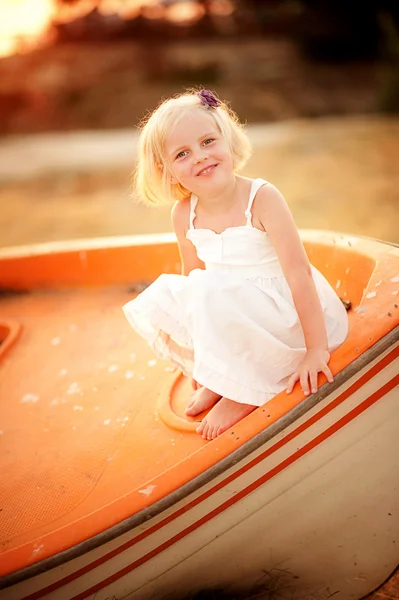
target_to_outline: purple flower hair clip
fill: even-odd
[[[208,107],[209,108],[217,108],[221,103],[219,99],[210,91],[204,89],[196,93],[203,105]]]

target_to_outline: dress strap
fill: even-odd
[[[245,212],[246,220],[246,226],[252,226],[252,213],[251,211],[254,200],[259,189],[264,185],[269,182],[259,178],[252,181],[249,197],[249,200],[247,208]]]
[[[196,216],[195,209],[198,201],[198,197],[193,194],[191,194],[190,201],[190,210],[189,227],[190,229],[194,229],[194,227],[193,223]]]

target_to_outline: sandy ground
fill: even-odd
[[[134,129],[109,132],[87,132],[64,134],[51,134],[3,138],[0,144],[0,217],[1,245],[6,246],[65,239],[170,231],[170,207],[149,208],[138,202],[131,192],[131,178],[137,138]],[[299,228],[320,228],[373,237],[399,243],[399,120],[376,117],[347,117],[315,120],[302,120],[248,127],[255,153],[243,173],[249,177],[264,177],[274,183],[284,193]]]

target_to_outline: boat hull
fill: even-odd
[[[397,332],[393,331],[339,375],[335,389],[313,406],[304,403],[192,483],[192,492],[183,491],[163,500],[165,508],[152,506],[140,523],[132,521],[132,527],[96,548],[83,547],[81,555],[4,589],[0,594],[1,600],[70,600],[151,599],[176,598],[202,589],[251,590],[260,584],[264,590],[290,594],[288,598],[326,598],[332,596],[341,600],[357,600],[377,587],[397,567],[399,522],[397,491],[399,484],[398,453],[394,451],[399,423],[399,351]]]

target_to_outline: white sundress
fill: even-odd
[[[302,327],[294,305],[291,292],[268,234],[252,226],[252,204],[259,188],[268,183],[260,178],[252,181],[246,216],[246,225],[227,228],[220,234],[208,229],[195,229],[194,224],[197,197],[191,196],[190,225],[187,235],[196,248],[198,256],[205,264],[207,270],[195,269],[189,275],[163,274],[138,296],[122,308],[131,325],[150,345],[157,355],[170,361],[198,383],[223,396],[238,402],[259,406],[286,388],[288,379],[299,365],[306,352]],[[330,352],[342,344],[348,335],[348,318],[344,305],[322,274],[312,265],[313,277],[323,310]]]

